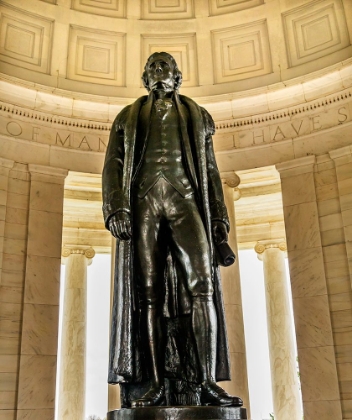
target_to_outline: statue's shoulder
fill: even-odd
[[[181,102],[188,106],[189,110],[191,104],[191,108],[194,107],[200,111],[204,124],[207,135],[212,136],[215,132],[215,124],[213,119],[209,112],[204,108],[199,105],[192,99],[188,97],[183,95],[179,95],[180,97]]]
[[[146,95],[139,98],[134,102],[131,104],[124,107],[119,113],[116,117],[113,124],[116,130],[117,131],[122,130],[125,128],[126,124],[131,117],[131,112],[134,112],[133,113],[145,103],[148,97]]]

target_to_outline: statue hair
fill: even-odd
[[[156,55],[163,55],[167,57],[172,63],[174,67],[174,76],[175,84],[174,89],[177,90],[179,89],[182,83],[182,73],[179,69],[175,60],[174,57],[169,54],[165,52],[156,52],[151,55],[148,59],[144,68],[144,71],[142,75],[142,79],[144,87],[148,90],[148,93],[150,91],[148,79],[147,74],[147,67],[150,60]]]

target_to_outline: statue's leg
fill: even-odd
[[[132,401],[132,407],[163,405],[165,401],[164,370],[164,338],[162,322],[162,298],[164,294],[163,285],[164,257],[164,249],[160,244],[160,210],[158,204],[160,200],[157,196],[158,190],[157,185],[142,199],[136,198],[134,202],[134,247],[135,275],[141,310],[141,327],[142,347],[145,352],[146,369],[151,383],[151,388],[139,399]]]
[[[216,384],[216,360],[217,338],[217,318],[213,300],[213,287],[211,273],[211,266],[208,241],[204,227],[194,197],[184,198],[179,197],[174,200],[169,219],[172,236],[174,253],[182,269],[187,280],[188,289],[192,297],[192,326],[200,368],[202,392],[202,404],[207,405],[234,406],[241,406],[244,402],[238,397],[232,396]]]

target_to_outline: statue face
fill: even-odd
[[[146,68],[149,86],[151,90],[161,89],[162,90],[169,91],[174,90],[175,83],[174,74],[174,68],[173,64],[169,58],[165,55],[161,54],[157,54],[148,61]]]

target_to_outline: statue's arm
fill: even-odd
[[[206,130],[205,144],[207,168],[208,182],[209,199],[212,227],[213,237],[216,243],[220,243],[227,240],[227,238],[230,226],[227,210],[225,204],[221,180],[215,157],[213,145],[212,136],[215,132],[215,125],[210,115],[207,111],[202,109]]]
[[[125,141],[124,130],[124,116],[126,113],[126,107],[116,118],[111,129],[109,141],[106,153],[104,166],[102,176],[103,214],[106,228],[117,238],[126,240],[130,238],[131,234],[130,209],[124,198],[123,183],[125,150],[124,145]]]

